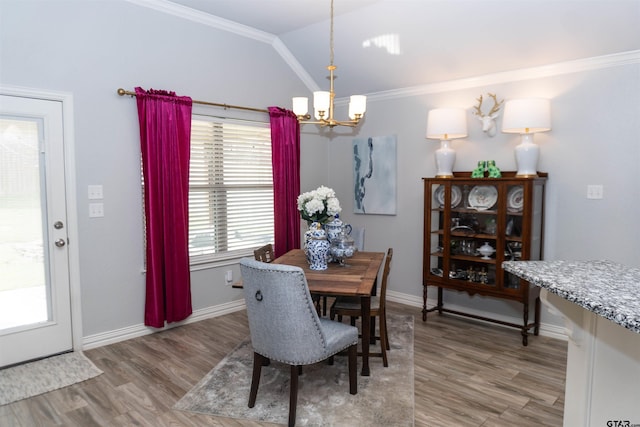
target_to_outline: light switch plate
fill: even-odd
[[[103,199],[103,186],[101,185],[89,185],[88,188],[88,197],[90,200],[94,200]]]
[[[603,186],[601,185],[588,185],[587,188],[587,199],[603,199]]]

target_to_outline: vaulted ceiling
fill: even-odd
[[[640,50],[640,0],[334,0],[335,17],[334,34],[337,96],[378,93],[520,69],[631,51]],[[328,89],[326,67],[329,63],[330,0],[170,0],[175,4],[252,28],[278,38],[319,88]]]

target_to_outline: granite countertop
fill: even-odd
[[[504,261],[503,266],[504,270],[514,274],[544,289],[635,332],[640,334],[640,268],[634,268],[609,261]]]

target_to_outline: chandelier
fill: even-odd
[[[334,18],[334,13],[333,0],[331,0],[330,39],[330,64],[327,68],[330,74],[330,91],[314,91],[314,114],[315,120],[310,120],[311,116],[308,113],[308,97],[293,97],[293,111],[301,124],[317,124],[323,127],[328,126],[332,128],[336,126],[342,126],[355,127],[363,116],[366,110],[366,96],[360,95],[353,95],[350,97],[349,110],[349,120],[339,121],[334,119],[334,100],[335,96],[334,87],[334,72],[337,68],[334,64],[334,43],[333,38]]]

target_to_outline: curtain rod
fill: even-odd
[[[248,107],[232,105],[216,103],[203,101],[192,100],[193,103],[198,104],[213,106],[222,107],[225,109],[237,109],[251,111],[262,112],[267,113],[270,111],[263,109]],[[127,91],[121,88],[117,90],[118,95],[122,96],[127,95],[133,97],[137,96],[135,92]]]

